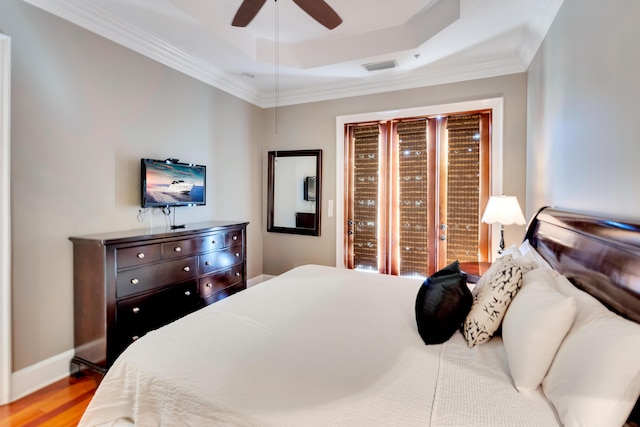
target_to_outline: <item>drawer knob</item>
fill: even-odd
[[[190,271],[190,267],[188,266],[187,266],[182,269],[186,272],[189,272]]]
[[[132,341],[135,341],[139,339],[139,336],[132,336]]]
[[[238,257],[236,258],[240,257],[240,254],[236,252],[235,255],[235,257]]]
[[[184,292],[184,295],[189,296],[191,295],[191,292],[188,290]]]
[[[138,313],[140,312],[140,308],[138,307],[134,307],[132,310],[132,312],[137,314]]]
[[[236,277],[240,277],[241,273],[240,275],[240,272],[236,272],[235,275]]]
[[[141,252],[142,253],[138,253],[137,256],[139,259],[143,259],[145,256],[145,254]]]
[[[206,283],[206,285],[204,285],[208,288],[211,288],[212,287],[212,283]]]
[[[236,235],[235,234],[232,238],[232,240],[236,241],[237,239],[238,241],[238,236]]]
[[[181,252],[181,247],[179,246],[175,247],[174,246],[174,251],[177,252]]]
[[[216,244],[216,240],[212,240],[211,242],[214,246]]]
[[[205,264],[206,266],[210,266],[211,264],[211,262],[210,261],[206,261]]]
[[[133,278],[132,280],[131,278],[131,284],[136,285],[140,282],[139,281],[137,278]]]

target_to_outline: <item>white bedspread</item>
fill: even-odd
[[[312,265],[300,267],[221,301],[146,335],[129,347],[114,364],[104,379],[81,421],[80,426],[134,424],[140,426],[360,426],[559,426],[555,412],[540,390],[530,396],[520,396],[512,384],[500,339],[469,349],[459,332],[444,345],[426,346],[418,335],[413,307],[421,280],[394,277]]]

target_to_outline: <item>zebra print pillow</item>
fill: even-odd
[[[470,348],[490,339],[500,326],[503,318],[511,301],[515,296],[521,285],[523,272],[522,267],[515,263],[512,255],[506,255],[497,259],[482,277],[470,311],[465,320],[462,332]]]

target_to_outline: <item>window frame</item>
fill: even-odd
[[[373,122],[393,119],[399,117],[433,116],[440,114],[458,113],[462,111],[484,110],[488,109],[492,110],[491,121],[492,140],[490,158],[491,163],[490,176],[490,194],[503,194],[503,153],[504,101],[502,97],[485,99],[404,109],[357,114],[336,117],[336,201],[335,205],[336,235],[336,267],[345,268],[344,238],[345,234],[344,223],[346,211],[344,204],[345,168],[349,165],[345,165],[345,124],[359,122]],[[499,238],[499,227],[491,227],[491,254],[497,253]]]

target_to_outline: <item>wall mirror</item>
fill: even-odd
[[[268,152],[268,206],[267,231],[285,233],[320,236],[320,220],[322,169],[322,150],[309,150],[272,151]]]

